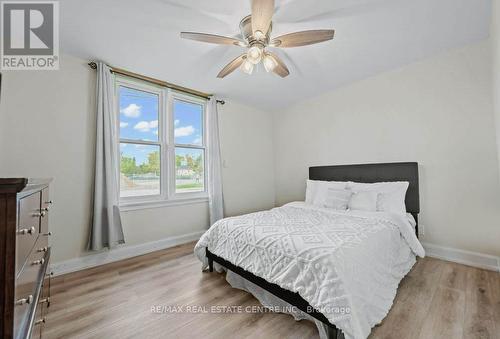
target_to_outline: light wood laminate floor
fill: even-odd
[[[317,329],[310,321],[295,322],[290,315],[270,313],[195,313],[179,312],[153,313],[151,308],[156,305],[164,306],[189,305],[209,308],[215,305],[251,306],[260,304],[252,296],[245,292],[231,288],[222,274],[201,272],[201,264],[192,253],[193,243],[90,269],[53,278],[51,305],[47,315],[44,336],[48,338],[264,338],[318,338]],[[500,339],[500,273],[492,272],[430,258],[426,258],[418,261],[407,277],[401,282],[394,305],[382,324],[374,328],[370,338],[417,338],[421,339],[444,338],[491,338]]]

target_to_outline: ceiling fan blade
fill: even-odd
[[[274,11],[274,0],[252,0],[252,11],[251,16],[252,26],[252,30],[254,34],[258,31],[262,32],[263,36],[265,36],[269,29]]]
[[[217,76],[219,78],[223,78],[241,66],[241,64],[245,61],[246,57],[246,53],[239,56],[233,60],[222,69]]]
[[[285,48],[302,46],[314,44],[333,39],[334,35],[334,30],[311,30],[307,31],[304,31],[286,34],[273,39],[270,44],[271,46]]]
[[[281,77],[283,78],[288,76],[290,73],[289,69],[288,68],[284,62],[276,55],[270,52],[267,52],[267,55],[272,58],[273,58],[276,63],[276,65],[273,71],[275,73]]]
[[[180,34],[181,38],[193,40],[203,42],[216,44],[227,45],[232,45],[243,46],[247,45],[243,41],[233,38],[222,36],[210,34],[193,32],[181,32]]]

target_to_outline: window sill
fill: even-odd
[[[208,197],[193,197],[191,198],[180,198],[168,200],[146,201],[141,201],[121,203],[120,206],[120,211],[123,212],[139,210],[148,209],[176,206],[196,204],[204,203],[208,203],[209,200]]]

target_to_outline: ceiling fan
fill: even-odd
[[[251,9],[251,14],[242,19],[240,23],[240,30],[244,40],[223,36],[203,33],[189,32],[181,32],[181,38],[216,44],[241,46],[247,48],[247,51],[233,60],[222,69],[216,77],[223,78],[234,71],[239,67],[244,72],[248,74],[252,74],[254,66],[262,62],[266,71],[274,73],[284,78],[290,74],[289,70],[285,64],[278,56],[267,50],[267,47],[276,47],[283,48],[296,47],[314,44],[333,39],[334,35],[334,30],[314,30],[302,31],[271,38],[272,24],[272,17],[275,9],[274,0],[252,0]]]

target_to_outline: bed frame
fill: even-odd
[[[419,196],[418,165],[416,162],[406,162],[402,163],[388,163],[370,164],[327,166],[309,167],[309,179],[313,180],[334,181],[352,181],[365,183],[399,181],[409,181],[409,187],[406,194],[405,201],[407,211],[412,214],[417,222],[416,233],[418,238],[418,230]],[[286,290],[275,284],[267,282],[266,280],[247,271],[210,252],[207,247],[206,254],[209,265],[209,271],[213,273],[213,263],[215,262],[221,265],[276,296],[288,303],[327,325],[327,334],[329,339],[339,339],[344,338],[342,331],[337,329],[335,325],[331,324],[323,314],[315,310],[297,293]]]
[[[419,185],[418,162],[400,162],[398,163],[385,163],[367,164],[349,165],[327,166],[309,167],[309,179],[313,180],[334,181],[350,181],[366,183],[382,182],[405,181],[409,182],[409,186],[406,193],[405,202],[407,212],[411,213],[417,223],[415,231],[418,238],[418,215],[420,211],[419,198]]]

